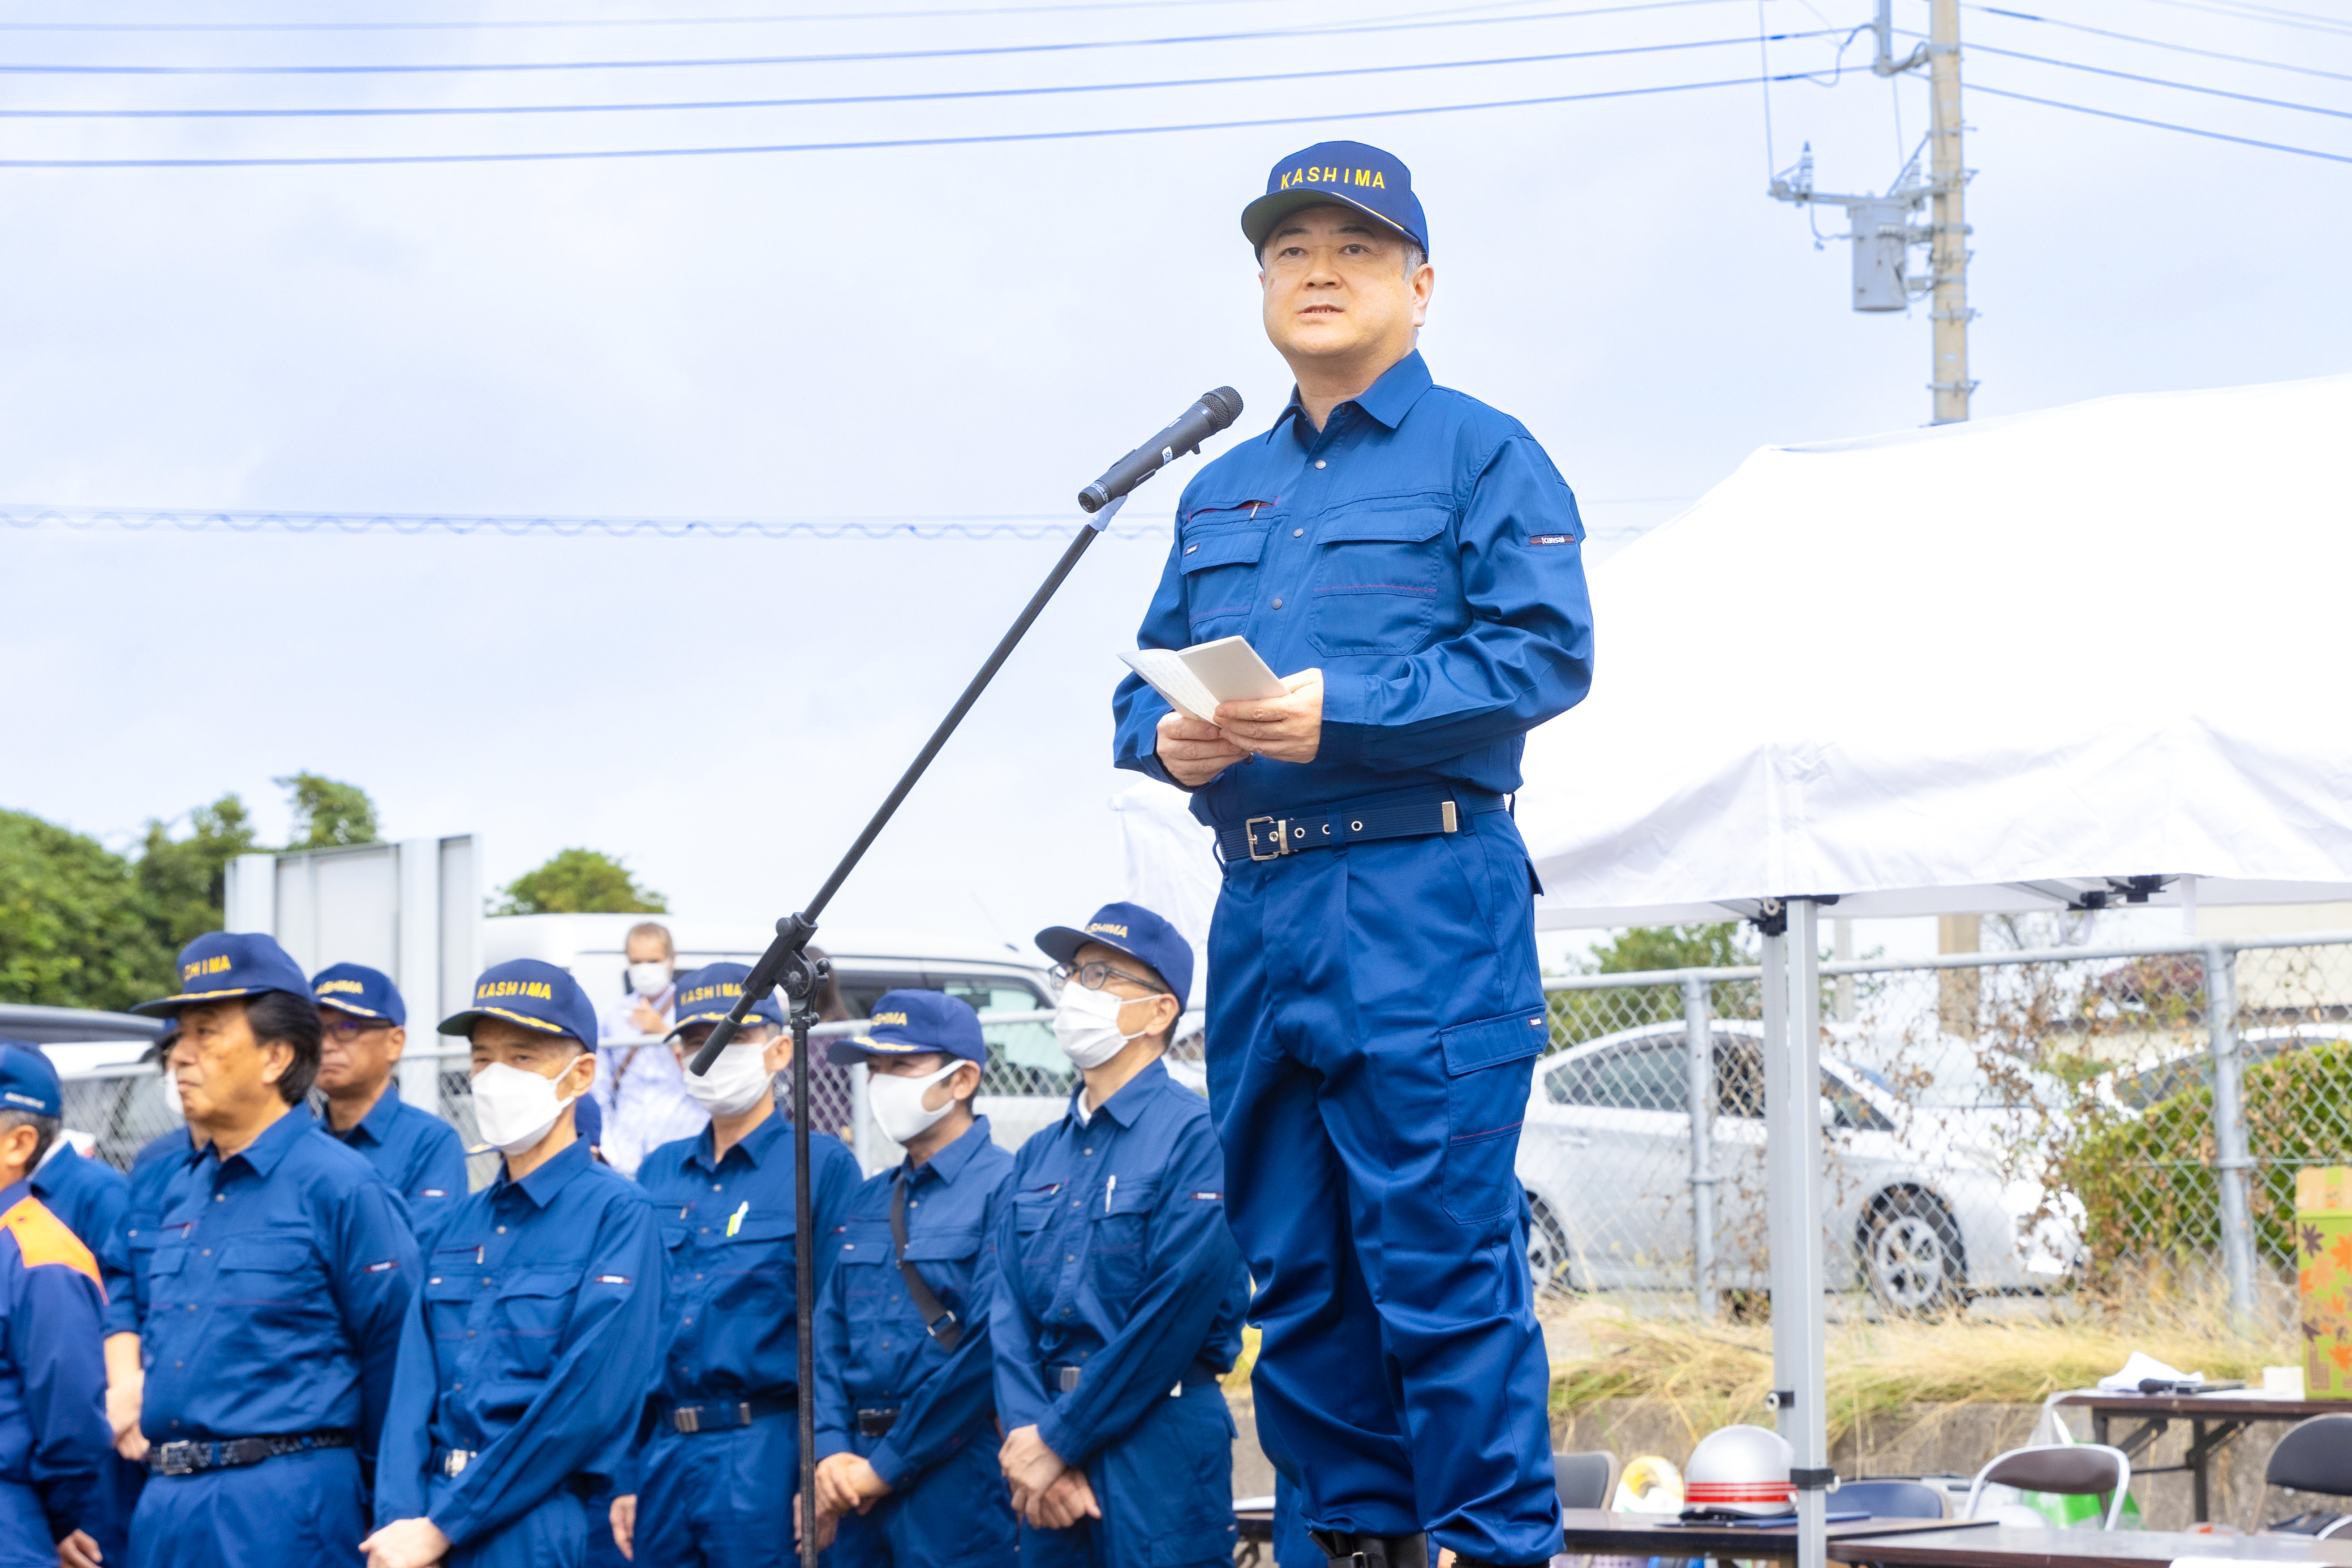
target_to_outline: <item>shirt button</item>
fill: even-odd
[[[211,1256],[211,1249],[205,1248],[200,1250],[200,1256],[206,1257]]]
[[[1303,528],[1294,530],[1293,537],[1296,538],[1303,537],[1304,533]]]
[[[226,1194],[215,1194],[215,1203],[224,1202]]]
[[[466,1337],[470,1338],[476,1337],[476,1331],[468,1330]]]
[[[714,1183],[711,1189],[715,1192],[723,1191],[723,1184],[719,1183]]]
[[[184,1364],[183,1361],[175,1361],[173,1364],[175,1370],[183,1369]]]
[[[1326,461],[1322,459],[1316,459],[1314,467],[1318,469],[1324,469],[1327,466]]]
[[[1277,610],[1283,607],[1283,601],[1279,596],[1271,601],[1271,607]]]
[[[500,1225],[496,1227],[496,1232],[502,1235],[506,1233],[507,1229],[506,1226]]]

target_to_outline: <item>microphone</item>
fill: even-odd
[[[1204,439],[1231,426],[1242,412],[1243,401],[1237,391],[1227,385],[1206,393],[1181,416],[1105,471],[1099,479],[1078,493],[1078,504],[1087,513],[1093,514],[1125,495],[1181,454],[1197,451]]]

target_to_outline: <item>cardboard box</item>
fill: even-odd
[[[2295,1216],[2301,1331],[2306,1360],[2305,1397],[2313,1399],[2352,1399],[2352,1167],[2305,1167],[2297,1173]]]

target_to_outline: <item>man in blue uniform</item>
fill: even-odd
[[[1172,1079],[1160,1059],[1181,1015],[1194,964],[1190,944],[1161,917],[1130,903],[1101,909],[1083,931],[1051,927],[1036,942],[1057,963],[1056,1038],[1083,1077],[1064,1120],[1034,1134],[1021,1149],[995,1237],[1000,1278],[991,1315],[999,1412],[1007,1432],[998,1458],[1024,1524],[1020,1551],[1025,1568],[1215,1568],[1232,1558],[1231,1417],[1217,1380],[1234,1363],[1250,1284],[1224,1218],[1223,1163],[1205,1101]]]
[[[429,1247],[431,1232],[449,1207],[467,1192],[464,1150],[456,1130],[436,1114],[404,1104],[394,1076],[404,1050],[405,1002],[388,975],[367,966],[340,963],[311,977],[323,1037],[318,1084],[326,1098],[324,1121],[332,1134],[362,1155],[404,1199],[421,1247]]]
[[[100,1343],[102,1295],[96,1261],[89,1247],[39,1198],[27,1179],[59,1131],[62,1105],[58,1079],[47,1058],[33,1047],[0,1041],[0,1568],[55,1568],[62,1556],[78,1564],[120,1550],[120,1522],[114,1514],[113,1457],[104,1410],[105,1368]]]
[[[299,1110],[319,1064],[319,1019],[305,976],[268,935],[214,933],[194,940],[180,954],[181,992],[138,1008],[175,1015],[180,1031],[169,1058],[187,1117],[210,1141],[168,1187],[142,1335],[145,1370],[142,1419],[149,1476],[130,1524],[131,1568],[224,1568],[347,1561],[366,1527],[362,1477],[384,1415],[403,1317],[418,1279],[417,1252],[397,1197],[356,1153],[314,1133],[312,1119]]]
[[[1231,1221],[1257,1285],[1256,1415],[1269,1457],[1305,1487],[1307,1519],[1333,1557],[1419,1563],[1423,1528],[1473,1567],[1543,1562],[1560,1549],[1546,1416],[1548,1372],[1516,1224],[1515,1152],[1534,1058],[1549,1039],[1532,930],[1532,868],[1507,810],[1527,731],[1580,701],[1591,684],[1592,639],[1576,503],[1556,468],[1518,422],[1433,382],[1414,344],[1433,287],[1424,216],[1401,162],[1362,143],[1333,142],[1283,160],[1242,219],[1259,260],[1265,328],[1297,384],[1274,427],[1202,468],[1180,500],[1177,537],[1138,640],[1155,648],[1244,635],[1286,681],[1286,697],[1219,705],[1209,722],[1182,719],[1137,679],[1118,689],[1116,762],[1193,791],[1193,813],[1217,830],[1225,875],[1209,946],[1209,1081],[1226,1163]]]
[[[649,1151],[636,1172],[660,1218],[670,1278],[659,1388],[646,1407],[634,1468],[635,1490],[615,1497],[612,1510],[613,1536],[640,1561],[667,1568],[779,1568],[793,1559],[793,1504],[799,1471],[795,1192],[793,1126],[775,1108],[773,1075],[789,1066],[793,1047],[773,994],[755,1001],[742,1029],[705,1075],[681,1074],[686,1089],[710,1120],[701,1131]],[[716,963],[677,980],[672,1048],[681,1061],[694,1054],[740,997],[748,966]],[[832,1237],[860,1176],[855,1158],[835,1137],[811,1136],[811,1200],[815,1237]],[[820,1294],[833,1266],[826,1248],[814,1258]]]
[[[576,1568],[584,1559],[589,1524],[582,1499],[614,1473],[655,1373],[661,1323],[663,1264],[658,1226],[642,1191],[593,1160],[575,1131],[574,1108],[595,1075],[596,1016],[584,993],[566,972],[534,959],[494,965],[477,979],[472,1006],[441,1022],[440,1032],[470,1038],[474,1112],[482,1138],[505,1157],[498,1181],[459,1201],[435,1235],[423,1284],[402,1332],[397,1375],[376,1480],[376,1531],[362,1543],[370,1568],[422,1568],[445,1560],[455,1568]]]
[[[47,1211],[65,1224],[94,1255],[120,1226],[129,1194],[128,1184],[122,1174],[102,1162],[84,1157],[69,1140],[54,1134],[44,1141],[47,1151],[30,1175],[31,1191]],[[0,1042],[12,1047],[42,1055],[38,1047],[25,1042]]]
[[[994,1286],[992,1246],[1013,1160],[992,1142],[988,1121],[972,1111],[988,1051],[973,1008],[938,991],[904,989],[887,993],[876,1003],[867,1035],[836,1041],[830,1051],[835,1063],[866,1062],[870,1106],[880,1131],[907,1151],[903,1164],[868,1179],[853,1196],[835,1244],[833,1276],[823,1292],[816,1328],[820,1539],[840,1528],[832,1548],[835,1568],[1012,1568],[1018,1537],[998,1467],[990,1309]]]
[[[136,1153],[127,1184],[126,1204],[116,1226],[97,1249],[106,1297],[104,1311],[108,1375],[108,1415],[119,1451],[132,1468],[123,1479],[133,1500],[144,1475],[143,1461],[149,1445],[139,1426],[143,1390],[140,1337],[147,1313],[150,1269],[172,1181],[184,1173],[207,1141],[201,1128],[188,1124],[156,1137]],[[175,1025],[160,1036],[150,1052],[167,1081],[171,1079],[169,1054],[179,1035]],[[166,1089],[175,1105],[180,1099],[176,1082]]]

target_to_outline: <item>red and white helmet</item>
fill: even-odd
[[[1752,1425],[1732,1425],[1710,1433],[1696,1445],[1685,1467],[1685,1502],[1687,1508],[1756,1516],[1778,1515],[1791,1512],[1793,1491],[1790,1475],[1794,1458],[1792,1447],[1774,1431]]]

